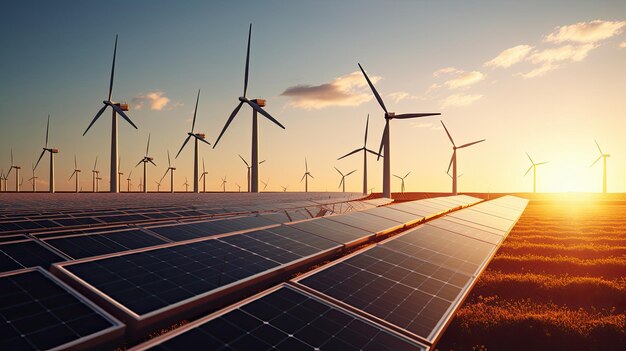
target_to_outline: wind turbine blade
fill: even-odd
[[[155,166],[158,166],[152,161],[154,160],[149,160],[149,162]]]
[[[305,172],[308,173],[308,166],[307,159],[305,156]]]
[[[598,149],[600,153],[600,154],[604,154],[603,153],[599,145],[596,140],[594,140],[595,144],[596,144]]]
[[[598,157],[590,166],[591,167],[595,165],[602,157],[602,155]]]
[[[237,114],[241,108],[244,102],[242,100],[232,112],[227,121],[224,127],[218,137],[213,147],[214,148],[216,147],[219,141],[234,118]]]
[[[202,161],[203,171],[203,175],[206,171],[205,170],[205,161],[203,157]]]
[[[361,148],[357,149],[343,156],[342,156],[336,160],[340,160],[346,157],[359,152],[363,150],[364,150],[364,148]],[[375,151],[374,154],[376,154]]]
[[[366,148],[367,144],[368,131],[369,119],[369,114],[367,115],[366,126],[364,142],[364,148]]]
[[[345,175],[346,177],[350,175],[355,172],[356,172],[356,169],[350,172]]]
[[[170,168],[168,168],[162,177],[159,182],[161,182],[165,177],[170,170]]]
[[[453,153],[450,160],[449,165],[447,169],[447,173],[449,173],[451,167],[454,159],[454,153]]]
[[[191,135],[189,135],[185,140],[180,149],[175,158],[177,158],[184,148],[187,143],[191,137]]]
[[[344,176],[342,172],[338,169],[335,167],[333,168],[343,177]]]
[[[409,176],[407,175],[410,175],[411,171],[409,171],[403,178],[403,179]]]
[[[110,83],[108,98],[108,101],[111,101],[113,84],[114,78],[115,63],[116,57],[117,44],[118,40],[118,36],[116,33],[116,38],[115,42],[113,60],[111,72]]]
[[[406,119],[423,117],[432,116],[441,115],[441,113],[408,113],[406,114],[401,114],[393,116],[394,119]]]
[[[344,177],[342,177],[339,184],[338,188],[341,188],[341,184],[342,185],[344,181]]]
[[[191,132],[192,133],[194,132],[195,124],[197,113],[198,105],[199,101],[200,89],[198,91],[196,103],[194,113],[192,125]]]
[[[534,164],[532,165],[531,165],[525,173],[524,176],[526,176],[532,169]]]
[[[526,154],[531,163],[534,165],[534,162],[528,153],[526,151]]]
[[[98,157],[96,157],[93,170],[96,170],[97,165]]]
[[[447,128],[443,122],[444,121],[440,121],[443,126],[444,129],[446,133],[449,138],[449,139],[453,145],[453,146],[457,147],[456,146],[451,136],[451,135],[447,129]]]
[[[248,42],[247,47],[246,62],[244,80],[244,84],[243,97],[246,97],[248,83],[249,67],[250,50],[251,36],[251,31],[252,23],[250,23],[249,30]]]
[[[541,162],[536,164],[537,166],[540,165],[546,164],[550,161],[544,161],[546,162]]]
[[[167,150],[168,160],[168,168],[169,168],[171,167],[170,156],[169,150]]]
[[[121,108],[119,105],[111,104],[112,108],[117,112],[117,114],[121,116],[130,124],[136,129],[139,129],[125,113]]]
[[[77,169],[77,164],[76,155],[74,155],[74,159],[75,169]]]
[[[313,177],[312,174],[308,173],[309,176],[313,179],[314,179],[314,175]]]
[[[204,139],[198,137],[194,135],[195,138],[200,141],[207,144],[207,145],[211,145],[209,142]]]
[[[199,180],[201,180],[205,177],[205,173],[203,172],[200,177]]]
[[[394,174],[393,176],[397,178],[402,180],[403,179],[399,176]]]
[[[145,161],[143,159],[137,163],[135,167],[135,168],[141,164],[141,163]]]
[[[94,118],[88,126],[83,135],[84,136],[96,121],[102,114],[107,107],[107,105],[104,105],[97,113]]]
[[[301,182],[304,180],[307,175],[306,172],[301,179]]]
[[[462,145],[462,146],[457,147],[457,149],[459,149],[471,146],[472,145],[485,141],[487,139],[481,139],[483,140],[476,141]]]
[[[358,65],[362,72],[375,97],[382,108],[385,112],[385,113],[389,113],[388,112],[386,108],[382,99],[372,83],[369,78],[360,64],[359,62]]]
[[[39,163],[44,155],[46,151],[45,148],[40,155],[40,156],[36,164],[35,165],[34,169],[36,169]]]
[[[14,165],[14,163],[13,152],[11,148],[11,167],[15,166]]]
[[[387,119],[385,126],[385,128],[383,132],[383,136],[381,139],[381,141],[378,154],[377,160],[379,160],[382,154],[383,146],[384,146],[385,136],[387,133],[387,129],[389,128],[389,124]]]
[[[267,161],[265,160],[263,160],[258,163],[261,164]]]
[[[71,175],[68,180],[69,182],[71,180],[76,173],[76,169]]]
[[[368,152],[374,155],[378,156],[378,158],[384,158],[384,156],[378,153],[377,153],[374,151],[368,149],[364,149],[366,153],[367,152]]]
[[[248,168],[249,166],[249,165],[243,157],[239,154],[238,156],[240,157],[240,158]]]
[[[47,149],[48,145],[49,128],[50,116],[50,115],[48,115],[47,126],[46,133],[45,146]]]
[[[145,156],[148,156],[149,151],[149,147],[150,143],[151,133],[149,133],[149,135],[147,143],[147,147]]]
[[[285,129],[285,127],[268,113],[258,105],[252,101],[248,99],[248,104],[255,110],[283,129]]]

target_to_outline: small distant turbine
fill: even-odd
[[[195,194],[199,192],[198,186],[199,182],[198,175],[199,165],[198,163],[199,159],[199,155],[198,140],[208,145],[212,145],[204,139],[207,137],[204,133],[194,133],[195,124],[197,113],[200,91],[198,89],[198,93],[194,113],[191,131],[187,133],[188,135],[180,149],[175,158],[177,158],[182,151],[189,140],[193,137],[194,139],[194,171],[193,178],[194,184],[193,186]]]
[[[46,152],[50,152],[50,168],[49,189],[49,193],[55,193],[54,168],[54,155],[60,151],[54,148],[48,148],[49,125],[50,123],[50,115],[48,115],[46,134],[45,145],[41,154],[37,162],[34,167],[33,172],[38,165],[45,153]]]
[[[132,177],[131,179],[133,169],[131,169],[129,173],[127,180],[126,178],[127,184],[127,192],[131,193],[132,181]]]
[[[264,187],[263,186],[263,191],[265,191],[269,183],[270,178],[268,177],[267,181],[260,181],[263,183]]]
[[[121,192],[121,187],[122,177],[124,173],[122,172],[120,166],[121,168],[121,157],[118,157],[118,171],[117,176],[118,174],[117,181],[117,186],[120,192]]]
[[[221,187],[222,185],[223,191],[224,192],[226,192],[226,184],[227,182],[226,177],[221,178],[222,180]]]
[[[5,184],[4,171],[3,168],[0,172],[0,191],[6,191],[4,186]]]
[[[36,191],[36,181],[38,178],[35,174],[35,165],[31,165],[32,167],[32,177],[27,181],[31,182],[32,186],[32,192],[35,193]]]
[[[251,192],[251,167],[245,159],[239,154],[240,159],[243,161],[247,168],[247,187],[248,187],[247,191],[250,192]],[[258,163],[259,165],[265,162],[267,160],[263,160]]]
[[[371,188],[369,188],[369,193],[372,194],[374,189],[376,188],[373,187]]]
[[[203,192],[206,193],[206,176],[208,173],[205,169],[205,162],[203,157],[202,164],[202,170],[203,170],[201,175],[199,179],[203,181]]]
[[[144,190],[145,188],[142,182],[142,178],[141,177],[139,182],[138,189],[141,192],[143,192],[143,188]]]
[[[76,155],[74,155],[74,161],[75,167],[73,172],[68,180],[68,183],[75,175],[75,192],[78,193],[79,191],[80,184],[79,177],[81,171],[77,166],[77,162]]]
[[[135,167],[139,166],[142,162],[143,164],[143,177],[144,175],[143,184],[143,192],[146,193],[147,191],[147,163],[150,163],[155,166],[157,165],[152,161],[155,159],[149,156],[148,157],[150,141],[151,134],[149,134],[145,156],[139,161]]]
[[[345,178],[350,175],[354,173],[356,170],[356,169],[344,175],[338,168],[334,167],[337,172],[341,175],[341,180],[339,184],[339,188],[343,186],[342,192],[345,192],[345,184],[346,186]]]
[[[286,128],[267,112],[263,108],[266,104],[266,100],[260,98],[251,100],[246,97],[248,85],[248,79],[250,55],[251,29],[252,25],[250,23],[247,49],[245,71],[244,79],[243,96],[239,97],[239,103],[229,116],[213,147],[215,148],[229,126],[240,110],[244,103],[248,104],[253,109],[252,122],[252,135],[251,170],[251,183],[250,192],[258,192],[259,174],[258,163],[258,115],[259,113],[266,118],[283,129]]]
[[[188,192],[188,185],[189,187],[188,181],[186,176],[185,181],[183,184],[185,187],[185,192]]]
[[[468,143],[462,145],[457,147],[452,138],[443,121],[441,122],[447,135],[453,146],[453,151],[447,172],[448,174],[451,166],[453,170],[451,178],[452,178],[452,194],[457,195],[458,184],[457,167],[457,150],[468,147],[475,144],[480,143],[487,139],[484,139]]]
[[[5,177],[5,182],[9,181],[8,180],[8,176],[14,168],[16,170],[15,175],[15,183],[16,183],[15,187],[15,191],[18,192],[20,191],[19,175],[21,168],[22,167],[14,165],[13,152],[11,148],[11,165],[9,170]],[[6,187],[6,182],[5,184],[5,189]]]
[[[308,165],[306,157],[305,159],[305,172],[301,180],[301,183],[304,179],[305,183],[305,192],[308,192],[308,177],[314,179],[314,178],[308,170]]]
[[[598,143],[594,140],[596,144],[599,151],[600,155],[591,165],[590,167],[594,166],[600,159],[603,159],[603,174],[602,191],[603,193],[607,193],[607,158],[610,157],[610,154],[604,154]]]
[[[405,191],[405,179],[410,175],[411,171],[409,171],[404,177],[400,177],[400,176],[394,174],[393,176],[401,180],[401,193],[404,193]]]
[[[537,170],[537,166],[542,165],[548,163],[548,161],[545,162],[535,163],[532,159],[528,153],[526,153],[527,156],[531,163],[531,165],[528,169],[524,175],[526,176],[532,169],[533,173],[533,193],[536,193],[536,188]]]
[[[381,155],[367,148],[368,124],[369,126],[369,114],[368,114],[366,122],[365,136],[364,141],[363,147],[355,150],[337,159],[339,160],[356,153],[363,151],[364,178],[363,179],[363,194],[367,194],[367,154],[370,153],[377,156],[381,157]]]
[[[283,192],[287,192],[288,186],[284,186],[280,185],[283,190]]]
[[[92,190],[93,192],[97,192],[98,191],[97,186],[97,180],[99,176],[99,172],[97,169],[97,165],[98,157],[96,157],[94,165],[94,167],[92,170]]]
[[[166,171],[160,180],[160,182],[162,181],[169,171],[170,173],[170,193],[173,193],[174,191],[174,172],[176,169],[176,168],[171,166],[171,162],[170,157],[169,150],[167,150],[168,160],[168,167]]]
[[[241,187],[237,182],[236,185],[238,188],[238,192],[241,192]]]
[[[99,181],[103,179],[104,178],[102,178],[98,176],[97,178],[96,176],[96,192],[99,192]]]
[[[157,192],[161,192],[160,191],[161,182],[159,181],[155,181],[157,180],[153,181],[157,184]]]

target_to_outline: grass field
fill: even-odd
[[[531,201],[517,224],[477,283],[436,347],[439,351],[486,350],[626,350],[626,201],[564,201],[543,199]]]

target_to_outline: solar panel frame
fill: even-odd
[[[36,240],[26,238],[26,239],[1,243],[0,246],[0,272],[6,272],[43,265],[47,268],[52,264],[57,262],[66,261],[68,258],[61,253]],[[31,246],[26,249],[25,246]]]
[[[320,237],[340,243],[349,248],[374,239],[376,235],[374,232],[369,232],[357,227],[352,226],[340,222],[332,221],[325,217],[321,218],[317,218],[304,221],[300,221],[296,223],[290,223],[286,225],[311,233]]]
[[[271,339],[282,334],[275,334],[276,330],[287,336],[291,334],[298,340],[307,343],[306,339],[300,340],[300,335],[321,342],[321,345],[305,344],[312,349],[317,346],[320,350],[347,349],[336,344],[325,346],[335,340],[339,334],[356,337],[360,336],[359,332],[365,332],[370,339],[364,350],[379,350],[383,347],[387,350],[397,350],[399,346],[405,346],[407,350],[428,350],[428,346],[417,342],[407,337],[343,308],[298,287],[290,284],[281,284],[254,295],[237,303],[210,314],[173,331],[162,335],[136,346],[128,351],[163,350],[175,350],[184,345],[189,346],[189,341],[183,339],[168,347],[167,343],[178,337],[185,337],[187,333],[195,333],[194,342],[209,347],[209,341],[213,341],[216,346],[225,342],[214,338],[200,329],[215,321],[226,320],[233,316],[245,317],[250,322],[254,322],[255,326],[247,324],[244,330],[242,321],[237,325],[242,332],[249,331],[246,335],[234,340],[242,341],[244,337],[251,336],[250,329],[257,330],[263,329],[260,333]],[[299,327],[287,322],[283,316],[288,316],[287,310],[293,310],[305,304],[309,307],[297,310],[308,312],[319,306],[327,308],[323,315],[318,312],[315,320],[311,320],[301,314],[293,321],[301,323],[302,328],[294,331],[281,330],[278,325],[272,325],[271,321],[295,329]],[[336,322],[336,326],[349,332],[332,334],[319,334],[321,330],[317,329],[315,322],[319,318],[325,318],[322,326],[327,327],[329,323]],[[281,310],[270,309],[270,316],[263,309],[259,310],[256,305],[269,306],[264,301],[277,297]],[[387,338],[387,343],[368,344],[374,340],[370,334],[374,329],[379,331],[374,337],[381,335]],[[286,292],[296,294],[301,301],[285,300],[279,295]],[[255,349],[261,350],[268,339],[256,339],[260,340],[253,344]],[[357,323],[368,328],[352,328],[361,330],[350,333],[348,327]],[[283,310],[282,314],[275,318],[271,318],[271,312],[277,313]],[[288,339],[276,340],[277,345]],[[235,326],[231,321],[224,326]],[[296,349],[305,349],[303,343]],[[332,317],[325,315],[332,310]],[[310,330],[313,334],[306,333],[305,329]],[[267,349],[274,348],[268,343]],[[238,343],[233,343],[236,350]],[[224,332],[224,328],[220,328],[220,332]],[[346,320],[351,320],[346,325]]]
[[[406,224],[365,213],[358,211],[360,212],[352,212],[345,214],[325,217],[326,219],[356,227],[368,231],[372,231],[378,235],[384,234],[403,228]]]
[[[424,220],[424,216],[415,215],[402,211],[394,209],[394,205],[390,205],[388,206],[382,206],[373,208],[361,211],[363,213],[365,213],[383,218],[392,220],[404,223],[405,226],[411,225]]]
[[[55,277],[47,271],[39,267],[35,267],[4,273],[0,273],[0,279],[11,276],[15,276],[35,272],[59,287],[59,288],[92,312],[98,315],[111,325],[111,326],[94,333],[89,334],[65,343],[57,345],[52,349],[56,350],[75,349],[93,349],[107,346],[112,348],[122,344],[123,339],[126,326],[121,322],[110,314],[86,298],[77,291]],[[2,340],[0,340],[0,345],[2,344]],[[52,311],[47,312],[52,314]]]
[[[515,223],[515,221],[496,216],[482,212],[476,211],[471,208],[465,209],[467,210],[453,212],[447,215],[450,217],[469,222],[475,223],[480,225],[485,226],[505,232],[507,232],[512,228]]]

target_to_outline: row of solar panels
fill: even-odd
[[[305,208],[288,210],[251,216],[231,216],[208,220],[175,222],[167,224],[159,223],[138,224],[131,226],[124,225],[34,233],[29,237],[22,235],[16,235],[0,237],[0,272],[37,266],[47,268],[50,264],[66,260],[85,258],[164,244],[172,242],[181,241],[235,232],[312,218],[313,214]],[[371,208],[375,207],[380,201],[365,202],[360,206]]]
[[[39,268],[10,272],[0,276],[0,317],[6,321],[2,331],[2,348],[39,349],[74,346],[85,348],[119,342],[123,331],[135,338],[144,336],[147,331],[176,322],[231,303],[249,293],[251,288],[258,290],[287,279],[289,274],[335,256],[347,248],[391,230],[478,201],[470,198],[459,197],[393,205],[393,209],[381,207],[360,212],[303,221],[240,234],[189,240],[152,249],[143,249],[124,254],[115,254],[94,259],[85,259],[53,265],[53,272],[93,301],[117,317],[111,316]],[[75,312],[62,306],[73,306],[83,312]]]
[[[473,285],[476,279],[510,231],[525,208],[527,200],[511,197],[505,197],[451,213],[429,222],[405,233],[360,251],[236,304],[138,346],[132,350],[166,350],[193,349],[195,345],[214,350],[307,350],[427,350],[434,344]]]
[[[213,205],[195,206],[180,206],[164,208],[141,208],[110,210],[106,211],[100,210],[86,210],[61,212],[57,211],[49,213],[35,215],[31,214],[16,215],[11,218],[0,219],[0,235],[4,236],[17,233],[38,232],[53,230],[64,230],[68,228],[79,228],[112,225],[120,223],[127,224],[154,221],[169,221],[211,216],[219,216],[260,212],[261,211],[290,210],[300,208],[304,209],[314,216],[328,212],[337,213],[343,213],[350,210],[374,207],[392,200],[382,199],[363,201],[345,201],[337,202],[326,199],[327,201],[316,202],[312,201],[284,202],[275,202],[271,204],[252,206],[244,204],[240,206],[221,207],[217,208]]]

